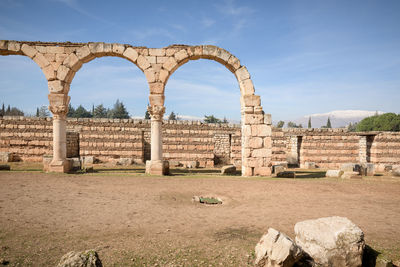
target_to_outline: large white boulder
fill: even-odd
[[[263,235],[259,242],[255,248],[255,257],[256,255],[255,266],[258,267],[292,267],[303,255],[302,250],[288,237],[284,234],[272,228],[269,228],[267,233]]]
[[[296,244],[312,257],[317,264],[328,267],[362,267],[362,257],[365,244],[363,231],[348,219],[343,217],[327,217],[318,219],[299,222],[295,225]]]
[[[63,256],[57,266],[58,267],[102,267],[102,264],[99,258],[97,253],[93,250],[85,250],[87,251],[77,252],[71,251]]]

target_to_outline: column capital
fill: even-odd
[[[60,94],[52,93],[48,95],[49,103],[50,101],[49,109],[52,113],[54,119],[64,119],[65,121],[68,111],[68,107],[70,99],[70,97],[66,94]]]
[[[152,105],[153,106],[148,106],[148,112],[150,113],[151,119],[151,120],[156,121],[162,121],[164,113],[165,113],[165,108],[164,106]]]

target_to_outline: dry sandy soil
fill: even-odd
[[[364,231],[367,244],[373,248],[396,261],[400,259],[400,180],[388,177],[371,177],[360,180],[349,180],[318,178],[279,179],[261,178],[223,177],[215,174],[180,174],[168,177],[157,177],[140,174],[141,170],[131,171],[116,170],[110,173],[104,172],[75,175],[15,171],[9,172],[0,172],[0,257],[9,262],[9,266],[55,266],[63,254],[73,250],[78,251],[93,248],[97,250],[104,266],[250,266],[254,259],[254,246],[270,226],[292,236],[295,223],[303,220],[335,215],[348,217]],[[194,195],[218,196],[225,202],[221,205],[208,206],[190,201]],[[310,178],[316,175],[303,175]]]

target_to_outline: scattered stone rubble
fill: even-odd
[[[335,216],[299,222],[294,226],[295,236],[295,242],[284,234],[272,228],[269,228],[267,234],[263,235],[261,239],[255,248],[255,266],[260,267],[306,267],[318,266],[321,267],[362,267],[362,258],[365,245],[363,231],[347,218]]]

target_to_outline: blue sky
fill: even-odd
[[[139,46],[162,47],[172,44],[213,44],[226,49],[238,57],[251,73],[257,94],[261,96],[264,111],[272,114],[274,121],[293,119],[310,114],[349,109],[374,110],[400,113],[400,0],[352,1],[345,0],[241,1],[236,0],[133,1],[55,0],[1,0],[0,19],[0,39],[36,41],[61,41],[82,42],[97,41],[126,43]],[[186,63],[172,75],[166,87],[166,103],[167,113],[174,112],[179,114],[201,117],[205,114],[213,114],[219,117],[240,120],[239,89],[234,75],[218,63],[206,59]],[[71,103],[75,106],[82,104],[87,108],[100,103],[110,107],[118,98],[123,101],[132,116],[143,116],[148,100],[148,89],[143,74],[134,64],[119,58],[104,57],[85,64],[77,74],[71,85]],[[40,69],[28,58],[17,56],[0,57],[0,101],[33,113],[37,106],[47,105],[47,83]]]

